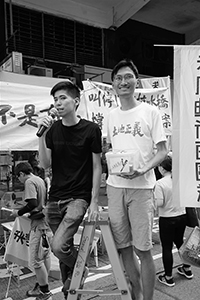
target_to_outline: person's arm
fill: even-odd
[[[45,141],[46,135],[45,133],[43,136],[39,138],[39,157],[40,163],[39,163],[41,167],[43,167],[45,169],[49,168],[51,165],[51,149],[47,148],[46,143],[46,139]]]
[[[111,151],[112,151],[112,144],[107,142],[105,148],[105,153]]]
[[[15,217],[24,215],[25,214],[30,212],[35,208],[37,207],[37,199],[28,199],[26,200],[27,204],[24,207],[18,210],[16,210],[14,209],[11,214],[11,215]]]
[[[46,169],[51,166],[51,149],[47,148],[46,141],[46,137],[47,133],[51,126],[54,121],[52,117],[50,116],[46,116],[41,122],[39,125],[39,127],[41,126],[45,126],[47,129],[39,139],[39,161],[40,161],[39,165],[45,169]]]
[[[156,145],[157,149],[157,151],[153,158],[140,170],[144,173],[143,174],[159,165],[164,159],[166,156],[168,152],[166,144],[166,141],[161,141],[163,142],[160,142]]]
[[[164,202],[164,196],[162,190],[162,189],[158,183],[158,181],[155,186],[154,193],[155,206],[158,207],[163,206]]]
[[[101,164],[101,155],[100,153],[96,154],[97,153],[92,153],[93,161],[93,177],[92,184],[93,182],[92,191],[92,196],[91,203],[88,209],[88,220],[89,222],[93,220],[95,221],[98,217],[99,213],[98,207],[98,203],[99,193],[101,182],[102,167]]]

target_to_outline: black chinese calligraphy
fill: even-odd
[[[136,96],[136,100],[141,102],[145,102],[151,105],[153,105],[157,107],[159,108],[157,109],[162,109],[166,108],[165,109],[169,107],[169,105],[168,101],[165,96],[164,94],[151,95],[149,99],[146,98],[148,97],[144,94],[140,93]]]
[[[35,105],[33,104],[28,104],[24,106],[24,111],[25,115],[16,118],[19,120],[25,119],[24,120],[19,126],[23,126],[26,124],[28,124],[34,127],[38,127],[36,121],[36,119],[32,117],[38,117],[38,114],[35,113],[36,109]],[[13,111],[11,111],[12,106],[8,104],[2,104],[4,105],[0,105],[0,116],[2,124],[5,125],[9,122],[8,116],[14,118],[16,117],[16,113]],[[47,112],[48,116],[49,114],[51,109],[54,107],[52,103],[48,108],[42,109],[38,112],[40,113]]]
[[[194,106],[195,117],[200,117],[200,100],[199,98],[196,102],[195,100],[195,108]]]
[[[196,87],[196,95],[199,95],[200,93],[200,76],[197,76]],[[197,69],[198,71],[200,68],[199,66]]]
[[[171,127],[171,122],[170,115],[165,113],[162,115],[163,126],[164,128],[168,128]]]
[[[40,110],[41,113],[46,112],[47,112],[49,116],[50,113],[50,110],[55,106],[52,104],[51,103],[50,107]]]
[[[140,124],[140,122],[135,122],[133,126],[131,125],[133,124],[127,124],[125,125],[121,124],[117,129],[114,125],[113,136],[113,137],[119,134],[130,134],[134,136],[139,135],[141,138],[144,134],[142,132]]]
[[[99,89],[96,93],[92,93],[88,95],[88,98],[90,102],[94,102],[97,101],[99,107],[105,107],[112,108],[113,106],[117,106],[117,96],[110,92],[111,91],[107,91],[101,90]]]
[[[0,115],[2,124],[5,125],[7,124],[7,115],[6,115],[9,111],[9,115],[12,117],[15,117],[16,116],[15,113],[10,111],[10,110],[12,107],[12,106],[8,104],[6,105],[0,105]]]
[[[199,181],[200,181],[200,163],[198,162],[196,162],[196,180]]]
[[[197,194],[198,192],[197,202],[200,202],[200,160],[200,119],[199,121],[200,115],[200,76],[198,75],[197,74],[196,81],[196,85],[195,87],[196,91],[195,96],[196,94],[197,98],[194,102],[194,109],[195,125],[194,123],[195,131],[195,144],[196,148],[195,168],[196,177],[197,185]],[[200,63],[199,56],[197,59],[197,70],[199,73],[200,68],[199,63]]]
[[[157,81],[153,81],[152,84],[152,88],[159,88],[159,82]]]
[[[200,184],[197,185],[197,189],[198,195],[197,202],[200,202]]]
[[[125,167],[128,162],[128,160],[123,161],[125,160],[123,159],[121,159],[122,168],[121,168],[120,172],[122,172],[123,171]]]
[[[92,121],[97,124],[98,124],[101,130],[102,130],[103,126],[103,122],[104,118],[103,113],[99,113],[95,114],[96,113],[92,112]]]
[[[29,234],[24,233],[23,231],[17,230],[14,232],[14,239],[18,244],[18,242],[22,244],[22,245],[26,244],[24,245],[29,246]]]
[[[20,117],[18,117],[18,120],[26,119],[18,126],[22,126],[21,127],[27,124],[34,127],[38,127],[37,123],[35,118],[32,117],[37,116],[39,115],[35,113],[35,105],[31,104],[28,104],[24,106],[24,111],[25,115]]]

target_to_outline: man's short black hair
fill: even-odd
[[[67,81],[63,81],[59,82],[55,85],[53,87],[50,92],[50,95],[54,97],[55,93],[60,90],[64,90],[73,98],[74,98],[78,97],[80,100],[80,90],[78,86],[69,80],[65,80]]]
[[[32,166],[27,162],[21,162],[17,164],[15,168],[15,174],[18,176],[20,172],[22,172],[27,175],[33,172]]]
[[[123,68],[124,67],[129,67],[134,73],[137,79],[139,76],[139,74],[137,68],[131,59],[126,58],[126,59],[121,60],[113,69],[111,74],[111,78],[112,82],[114,80],[114,76],[118,73],[119,69]]]

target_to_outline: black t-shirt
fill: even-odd
[[[93,170],[92,167],[92,153],[101,153],[101,131],[98,125],[90,121],[84,119],[80,119],[79,123],[73,126],[64,126],[61,120],[55,122],[47,133],[46,138],[46,142],[47,148],[50,148],[52,152],[52,180],[49,195],[49,201],[57,201],[61,199],[76,198],[84,199],[89,203],[91,199],[92,181]]]

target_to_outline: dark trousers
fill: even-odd
[[[170,276],[172,276],[173,260],[173,252],[172,254],[173,244],[177,245],[176,246],[178,250],[179,249],[183,243],[183,239],[186,226],[186,214],[174,217],[160,217],[159,220],[159,229],[160,237],[162,248],[162,257],[165,274],[165,275]],[[189,265],[185,265],[183,266],[187,266]]]

